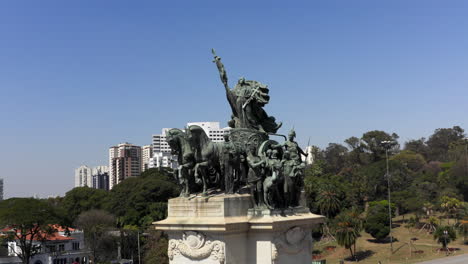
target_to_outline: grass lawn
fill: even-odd
[[[393,231],[393,237],[398,240],[393,242],[393,254],[390,253],[390,243],[380,243],[374,242],[373,238],[368,234],[363,232],[357,243],[356,250],[361,259],[358,263],[368,263],[377,264],[380,260],[382,264],[391,263],[416,263],[421,261],[445,257],[446,255],[444,251],[436,252],[442,246],[434,240],[432,234],[428,234],[425,230],[413,229],[409,230],[401,220],[401,216],[396,218]],[[332,264],[337,263],[341,260],[345,259],[345,263],[354,263],[349,259],[350,255],[349,250],[341,247],[334,242],[324,243],[319,242],[314,244],[314,250],[321,250],[322,259],[326,259],[328,263]],[[448,247],[457,249],[450,254],[450,256],[458,255],[468,253],[468,245],[463,245],[463,238],[457,234],[459,239],[450,243]],[[411,238],[416,238],[418,239],[410,243],[414,246],[409,247]],[[332,249],[333,245],[337,248]]]

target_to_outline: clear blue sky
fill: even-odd
[[[398,133],[403,141],[430,135],[435,128],[459,125],[468,129],[468,3],[464,1],[163,1],[43,1],[0,1],[0,177],[5,178],[5,193],[7,197],[58,194],[62,195],[73,187],[74,168],[82,164],[94,165],[107,164],[109,146],[125,141],[141,145],[150,144],[152,134],[160,133],[162,127],[182,127],[189,121],[219,121],[225,124],[231,114],[210,51],[213,46],[225,63],[231,85],[241,76],[268,84],[272,98],[266,110],[284,123],[283,134],[295,125],[300,145],[305,145],[310,135],[312,144],[324,147],[330,142],[341,142],[345,139],[375,129]]]

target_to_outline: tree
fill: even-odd
[[[317,197],[317,204],[320,210],[321,214],[324,214],[328,218],[333,214],[339,211],[339,210],[341,206],[341,201],[340,196],[335,187],[329,184],[324,184],[319,190]]]
[[[390,232],[388,208],[388,201],[384,200],[376,202],[371,202],[367,217],[366,222],[364,226],[366,232],[370,234],[373,237],[378,240],[382,240],[388,236]],[[393,218],[394,206],[392,203],[392,216]]]
[[[390,150],[390,154],[396,153],[399,149],[399,146],[397,140],[400,137],[395,133],[391,134],[391,135],[383,131],[375,130],[364,133],[361,139],[361,143],[362,147],[366,152],[370,153],[372,157],[372,161],[377,161],[385,158],[386,149],[382,144],[383,141],[390,141],[394,143]]]
[[[328,166],[327,167],[328,171],[331,173],[337,174],[338,173],[345,167],[347,159],[348,149],[344,146],[340,144],[332,143],[330,143],[324,152],[326,162]]]
[[[67,211],[67,220],[70,224],[74,222],[78,216],[83,212],[88,211],[94,209],[103,209],[104,204],[108,196],[108,192],[104,190],[91,188],[87,187],[76,187],[65,194],[65,196],[61,202],[61,206],[66,213]]]
[[[433,235],[434,239],[439,243],[443,245],[441,246],[445,249],[448,249],[448,244],[452,241],[456,239],[456,233],[455,229],[451,226],[441,226],[437,227]]]
[[[450,197],[446,196],[442,196],[440,199],[440,205],[442,209],[446,212],[447,220],[448,225],[450,223],[449,218],[452,214],[456,213],[457,209],[461,207],[462,206],[462,202],[455,198]]]
[[[445,162],[449,161],[449,157],[448,153],[450,146],[458,141],[462,140],[464,137],[464,131],[460,126],[455,126],[452,128],[442,128],[436,129],[433,135],[431,135],[427,141],[427,145],[429,149],[429,160],[441,161]]]
[[[140,176],[127,179],[113,188],[109,193],[109,198],[105,208],[114,214],[117,218],[118,223],[120,227],[127,225],[137,226],[143,229],[154,221],[161,220],[167,216],[167,200],[174,197],[177,197],[180,192],[177,184],[167,174],[156,169],[149,169]]]
[[[147,239],[146,237],[146,242],[143,248],[144,251],[143,262],[147,264],[152,264],[169,263],[167,252],[168,246],[168,236],[161,232],[162,231],[150,230]]]
[[[105,261],[110,261],[115,256],[114,252],[118,245],[115,242],[115,238],[109,233],[115,226],[115,217],[106,211],[93,209],[89,211],[84,212],[79,215],[75,222],[76,226],[84,231],[85,241],[87,246],[92,253],[93,263],[97,263]]]
[[[46,201],[32,198],[12,198],[0,202],[0,225],[9,228],[7,240],[16,240],[21,252],[16,252],[18,256],[24,264],[29,264],[31,257],[41,252],[40,251],[40,244],[34,243],[34,241],[38,241],[42,242],[46,240],[48,236],[56,231],[54,227],[60,220],[53,208]]]
[[[353,210],[345,211],[336,216],[335,221],[335,233],[336,239],[338,244],[350,250],[351,257],[355,258],[356,249],[355,246],[357,240],[360,235],[362,228],[362,221],[358,214],[356,210],[352,209]],[[354,246],[354,252],[352,251]]]
[[[427,158],[428,157],[429,149],[426,143],[426,139],[424,137],[416,140],[410,140],[405,143],[404,151],[409,151],[420,154],[425,158]]]
[[[405,150],[392,157],[391,158],[391,159],[400,163],[406,167],[410,170],[414,172],[421,170],[426,163],[425,159],[422,155],[412,151],[406,150]]]
[[[361,143],[361,139],[358,138],[353,136],[343,141],[347,144],[350,151],[348,155],[348,162],[356,166],[357,165],[361,165],[368,164],[369,160],[368,153],[365,153],[364,148],[364,144]]]

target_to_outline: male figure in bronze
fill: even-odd
[[[263,183],[265,175],[265,164],[266,160],[259,157],[256,153],[257,149],[255,145],[251,144],[249,148],[247,156],[247,162],[249,167],[248,176],[248,182],[251,194],[252,202],[255,208],[264,208],[265,206],[264,200]]]

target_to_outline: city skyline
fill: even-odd
[[[240,76],[269,84],[271,100],[267,107],[269,113],[285,123],[279,133],[285,134],[294,126],[301,146],[305,146],[309,138],[311,144],[324,148],[330,142],[342,143],[347,137],[360,136],[368,130],[382,130],[400,135],[400,142],[428,136],[437,128],[459,126],[468,130],[466,99],[468,95],[466,72],[468,68],[468,19],[465,14],[468,4],[462,2],[440,3],[429,1],[393,1],[389,3],[376,3],[372,1],[312,3],[301,3],[286,8],[281,2],[185,3],[183,8],[173,3],[142,2],[137,4],[120,1],[63,3],[56,1],[27,2],[5,2],[0,4],[0,33],[5,41],[0,44],[1,69],[4,74],[0,78],[0,136],[7,150],[0,153],[5,198],[38,194],[43,197],[56,194],[62,195],[73,187],[73,169],[83,164],[95,166],[107,163],[108,148],[118,143],[127,142],[141,146],[151,144],[151,135],[166,127],[182,127],[189,121],[215,120],[225,127],[231,113],[210,50],[214,47],[223,60],[232,87]]]

